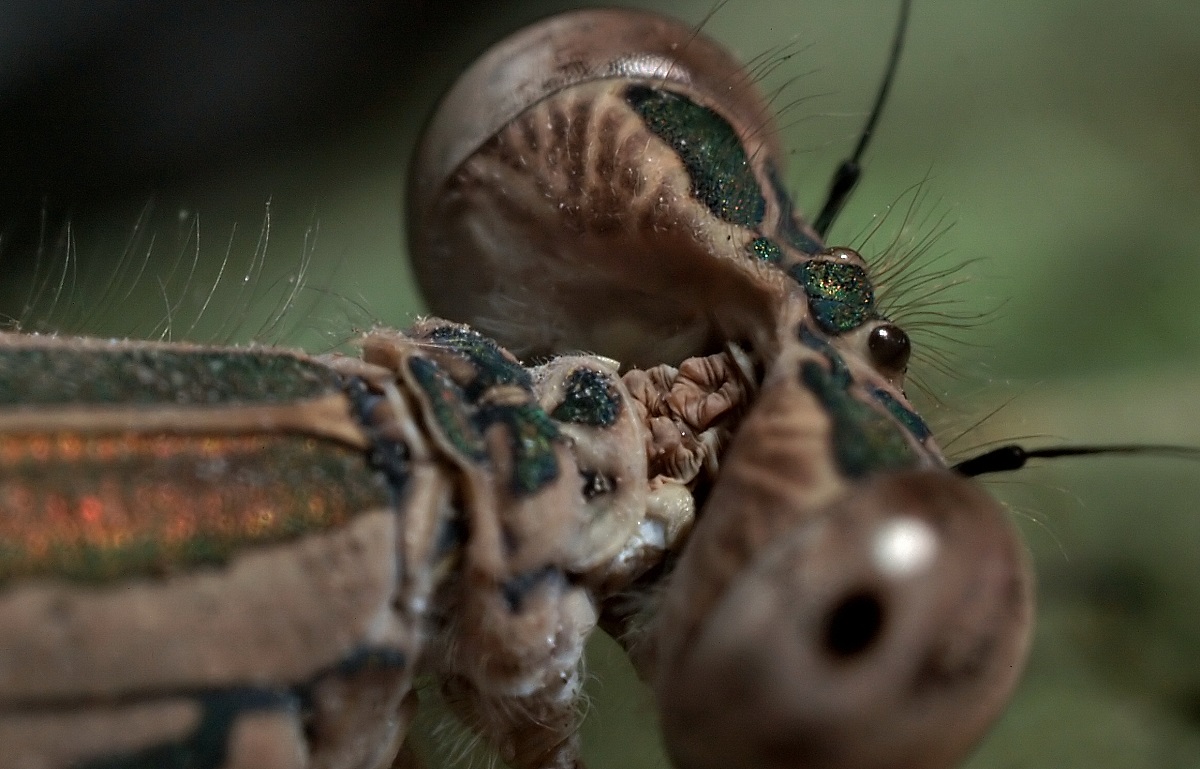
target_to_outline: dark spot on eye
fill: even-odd
[[[863,590],[853,592],[841,599],[829,613],[826,619],[822,641],[825,649],[831,656],[844,661],[861,655],[872,647],[881,637],[884,625],[884,608],[880,597],[873,592]]]
[[[615,480],[608,476],[598,472],[590,471],[581,471],[580,474],[583,480],[582,492],[586,500],[590,501],[600,495],[610,493],[616,488],[616,484]]]
[[[871,331],[868,338],[868,347],[872,362],[875,367],[886,372],[902,373],[906,370],[912,350],[909,336],[900,327],[890,323],[885,323],[878,326]]]

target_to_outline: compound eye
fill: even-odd
[[[764,506],[780,518],[793,514],[791,528],[780,527],[731,582],[697,629],[674,657],[658,660],[656,687],[666,743],[676,766],[692,769],[942,769],[958,765],[1007,702],[1025,659],[1032,625],[1032,579],[1019,536],[1002,508],[980,487],[943,469],[873,473],[827,507],[796,512]],[[709,500],[720,505],[722,489],[725,475]]]
[[[868,348],[873,365],[888,375],[899,375],[905,373],[911,354],[911,342],[906,332],[898,326],[890,323],[885,323],[878,326],[871,331],[868,338]]]

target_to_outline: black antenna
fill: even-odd
[[[851,157],[842,161],[832,178],[826,200],[814,224],[815,230],[823,240],[862,175],[861,159],[878,123],[892,86],[901,56],[911,8],[911,0],[902,0],[887,69],[867,121],[860,135],[857,146]]]
[[[1111,445],[1103,446],[1051,447],[1040,449],[1026,449],[1015,443],[991,450],[953,465],[952,470],[966,477],[975,477],[986,474],[1014,471],[1022,468],[1032,459],[1103,455],[1166,455],[1189,459],[1200,460],[1200,447],[1193,447],[1166,445]]]

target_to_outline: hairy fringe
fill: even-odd
[[[119,249],[112,247],[103,233],[88,233],[95,241],[82,245],[78,226],[70,219],[52,231],[43,208],[37,243],[32,254],[14,253],[12,247],[0,236],[0,261],[11,277],[0,286],[0,329],[30,333],[96,336],[227,345],[240,344],[300,346],[315,352],[344,348],[357,336],[352,331],[373,325],[371,308],[332,289],[339,260],[317,258],[321,223],[312,215],[299,235],[298,255],[287,260],[275,256],[272,202],[267,200],[258,230],[240,227],[236,222],[214,238],[199,213],[180,209],[172,217],[156,215],[154,201],[147,201],[128,228]]]

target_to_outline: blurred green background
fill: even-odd
[[[967,261],[947,312],[973,320],[944,330],[955,342],[916,336],[949,355],[956,378],[925,372],[925,411],[955,455],[992,440],[1200,444],[1200,5],[1194,2],[977,2],[918,0],[893,97],[867,161],[867,177],[833,233],[832,241],[856,243],[866,227],[897,204],[867,249],[939,232],[930,252],[945,255],[939,266]],[[390,91],[328,132],[261,146],[251,157],[194,162],[127,190],[61,201],[69,216],[49,222],[41,261],[31,263],[27,243],[0,249],[9,266],[0,289],[0,310],[26,325],[107,334],[159,335],[169,314],[173,335],[232,341],[253,337],[325,349],[373,322],[401,325],[420,309],[404,259],[400,198],[407,159],[422,120],[457,71],[503,33],[571,3],[495,2],[414,16],[409,33],[422,54]],[[1012,707],[969,767],[1200,767],[1200,465],[1149,457],[1062,462],[991,482],[1023,527],[1039,571],[1040,618],[1030,669]],[[805,97],[784,116],[790,183],[806,211],[819,204],[831,169],[850,148],[880,76],[897,9],[880,0],[728,0],[704,28],[746,58],[792,43],[794,53],[766,82],[768,88],[794,78],[780,104]],[[666,767],[655,745],[653,707],[609,644],[600,643],[593,662],[595,702],[585,729],[591,767]],[[707,2],[646,3],[697,24],[712,8]],[[266,201],[270,200],[270,241],[261,277],[247,264],[261,238]],[[289,280],[306,252],[312,256],[307,290],[291,301]],[[191,326],[228,252],[230,256],[214,308]],[[279,302],[296,305],[279,324],[269,320]],[[915,185],[919,200],[914,216],[906,213]],[[144,276],[135,281],[144,254],[151,254]],[[127,271],[112,289],[103,278]],[[111,262],[127,250],[126,268]]]

